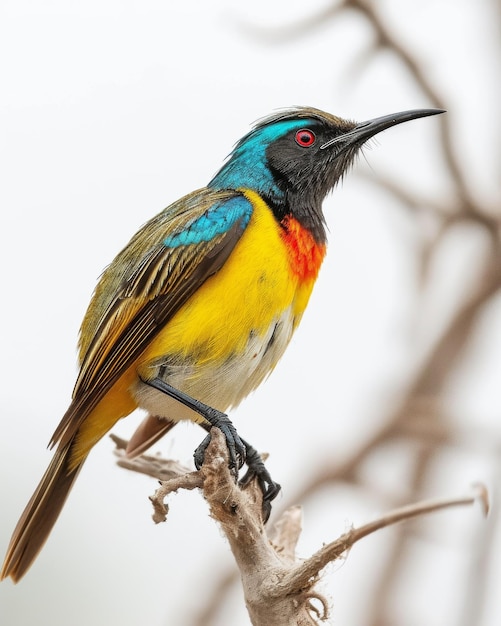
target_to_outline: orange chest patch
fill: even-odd
[[[301,280],[316,279],[326,252],[326,245],[317,243],[311,233],[306,229],[294,218],[290,216],[286,216],[282,221],[283,229],[281,235],[286,245],[292,270]]]

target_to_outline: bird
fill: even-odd
[[[20,581],[41,550],[91,449],[117,422],[139,408],[147,415],[128,443],[127,454],[132,457],[145,451],[181,420],[199,423],[208,433],[194,454],[196,468],[201,468],[212,427],[221,430],[226,440],[230,468],[236,474],[246,461],[249,479],[257,476],[266,503],[276,496],[281,486],[272,480],[256,450],[239,435],[227,414],[266,379],[283,354],[302,317],[326,253],[327,229],[322,206],[326,195],[341,181],[368,140],[383,130],[414,119],[444,113],[439,109],[416,109],[382,116],[359,123],[308,106],[281,109],[255,123],[247,134],[240,139],[208,185],[177,200],[142,226],[104,271],[96,286],[81,326],[78,345],[79,369],[70,404],[48,444],[55,449],[51,462],[21,516],[9,543],[0,577]]]

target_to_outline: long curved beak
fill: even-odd
[[[351,130],[332,139],[320,146],[320,149],[325,149],[335,144],[343,144],[343,147],[348,147],[354,144],[361,144],[377,134],[391,127],[414,119],[440,114],[445,112],[445,110],[437,109],[415,109],[382,116],[374,119],[359,123]]]

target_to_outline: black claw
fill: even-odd
[[[235,476],[238,477],[238,471],[246,461],[246,447],[240,438],[235,428],[227,416],[218,412],[211,417],[212,428],[218,428],[223,434],[225,438],[229,455],[229,468],[234,471]],[[194,458],[197,469],[200,469],[203,463],[205,452],[211,440],[210,429],[209,433],[195,451]]]
[[[238,436],[232,424],[228,421],[230,425],[229,430],[233,432],[236,436],[235,441],[240,442],[243,447],[243,456],[248,467],[248,470],[239,482],[239,485],[243,487],[249,484],[253,479],[257,479],[261,491],[263,495],[262,512],[263,522],[266,523],[270,516],[272,508],[271,503],[276,497],[281,490],[281,486],[272,479],[260,455],[253,446]],[[194,456],[196,468],[200,469],[203,463],[205,452],[210,441],[210,429],[209,434],[195,451]],[[230,454],[230,461],[229,465],[233,472],[237,480],[238,478],[238,471],[236,465],[231,465],[231,449],[227,439],[227,443]],[[225,427],[228,424],[224,424],[222,431],[226,436]],[[239,452],[238,459],[242,459],[242,453]]]
[[[271,503],[267,500],[263,499],[262,504],[262,516],[263,524],[267,523],[271,514],[272,508]]]
[[[201,443],[196,449],[193,454],[194,458],[194,462],[197,470],[200,470],[203,464],[206,450],[209,444],[211,439],[210,435],[207,435]]]
[[[262,513],[264,524],[268,521],[272,510],[271,503],[276,497],[281,490],[281,486],[277,483],[273,481],[260,455],[254,447],[242,440],[246,447],[247,461],[248,470],[239,483],[241,486],[245,486],[255,478],[257,479],[260,488],[263,495]]]

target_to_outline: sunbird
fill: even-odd
[[[245,461],[248,465],[247,480],[257,476],[265,503],[271,502],[281,487],[272,480],[256,450],[240,437],[225,412],[236,406],[268,376],[283,354],[305,310],[326,251],[326,229],[322,201],[347,172],[364,144],[377,133],[403,122],[444,112],[437,109],[410,110],[356,123],[310,107],[297,107],[279,111],[260,121],[237,143],[226,161],[208,185],[179,199],[142,226],[102,274],[83,320],[79,337],[79,371],[69,407],[54,433],[49,446],[57,446],[53,458],[15,528],[0,575],[19,582],[41,550],[92,447],[121,419],[140,407],[148,414],[129,442],[127,452],[131,456],[142,453],[181,420],[197,422],[209,432],[195,452],[195,465],[201,467],[212,427],[220,429],[226,438],[230,467],[236,475]]]

